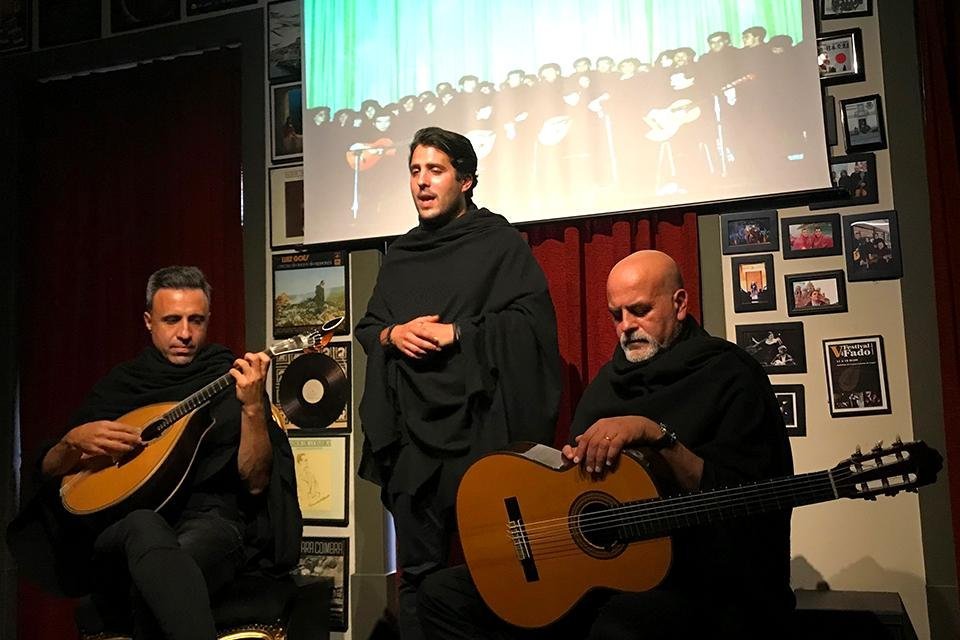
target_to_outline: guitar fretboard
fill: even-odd
[[[174,423],[181,418],[210,402],[216,395],[234,384],[234,379],[229,373],[220,377],[189,396],[165,413],[161,418],[164,428]]]

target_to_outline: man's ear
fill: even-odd
[[[681,321],[684,320],[687,314],[687,310],[688,295],[685,289],[681,288],[674,292],[673,301],[676,311],[677,320]]]
[[[145,311],[143,315],[144,324],[148,332],[152,331],[152,320],[151,315],[149,311]]]
[[[473,184],[473,180],[472,176],[464,179],[461,183],[461,193],[466,193],[471,188]]]

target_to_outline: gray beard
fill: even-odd
[[[679,322],[675,330],[665,343],[661,343],[641,329],[637,329],[629,335],[625,333],[620,336],[620,345],[627,360],[632,363],[639,363],[644,362],[650,359],[660,352],[667,349],[675,340],[679,334],[682,326]],[[637,338],[641,338],[646,340],[646,347],[641,351],[631,350],[628,343]]]

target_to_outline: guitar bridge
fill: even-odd
[[[518,502],[517,497],[509,497],[504,500],[508,518],[508,529],[516,552],[527,582],[535,582],[539,580],[539,575],[533,555],[529,540]]]

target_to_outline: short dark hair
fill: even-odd
[[[159,289],[198,289],[203,291],[209,304],[211,300],[212,288],[199,268],[192,266],[178,266],[174,265],[162,268],[154,272],[148,279],[146,289],[146,310],[151,312],[153,299]]]
[[[767,31],[764,27],[760,26],[751,26],[743,31],[741,35],[749,34],[753,35],[758,38],[762,40],[766,37]]]
[[[717,31],[710,34],[707,38],[708,42],[715,38],[720,37],[725,41],[729,42],[731,38],[730,33],[726,31]]]
[[[412,159],[413,152],[419,146],[426,146],[435,148],[443,152],[449,157],[456,172],[456,178],[461,181],[468,178],[472,178],[472,185],[465,194],[468,204],[472,204],[472,198],[473,192],[478,183],[477,169],[478,163],[478,158],[470,140],[461,134],[436,127],[427,127],[417,131],[410,145],[410,152],[408,158],[408,165]]]

